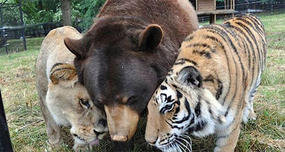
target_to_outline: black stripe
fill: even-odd
[[[220,44],[221,47],[224,48],[224,46],[216,37],[207,35],[207,36],[204,37],[207,39],[209,39],[215,42]]]
[[[253,80],[255,73],[255,66],[254,64],[256,61],[257,60],[254,47],[252,42],[248,36],[247,35],[247,34],[242,31],[239,27],[231,25],[231,24],[228,25],[234,28],[234,29],[238,31],[245,37],[247,41],[250,45],[251,46],[251,50],[250,53],[251,51],[253,55],[252,70],[252,79]],[[252,86],[253,81],[251,81],[250,87],[251,86]],[[255,44],[257,44],[256,42]]]
[[[167,102],[165,103],[169,103],[174,102],[175,99],[171,99],[172,95],[171,94],[168,98],[167,96]]]
[[[248,16],[248,20],[249,19],[254,22],[258,25],[261,26],[262,30],[264,31],[264,25],[262,23],[257,17],[253,16]]]
[[[216,26],[211,26],[207,29],[211,29],[219,32],[220,34],[221,32],[222,37],[225,42],[228,42],[232,45],[228,46],[233,48],[236,53],[237,51],[232,41],[228,35],[227,32],[224,31],[224,28],[226,28],[218,25]],[[231,82],[232,82],[230,74],[231,73],[229,69],[228,68],[229,72],[230,81],[229,87],[230,87],[229,89],[231,88]],[[230,90],[228,90],[227,95],[226,93],[225,99],[224,99],[222,104],[224,105],[224,104],[226,100],[225,100],[228,95],[230,91]],[[234,59],[232,55],[232,59],[235,65],[235,66],[237,70],[237,65],[235,60]],[[225,51],[225,55],[227,59],[228,62],[228,56],[226,52],[228,51],[224,50]],[[235,91],[233,92],[236,92],[237,88],[237,85],[235,85]],[[233,98],[235,98],[235,94],[234,95],[230,101],[232,101]],[[207,30],[210,32],[211,32],[211,30]],[[236,80],[237,82],[237,78],[236,76]],[[229,64],[228,65],[229,67]]]
[[[222,94],[223,88],[223,84],[218,78],[218,88],[216,94],[216,99],[218,100],[219,99],[221,94]]]
[[[263,33],[261,29],[256,25],[258,24],[253,24],[247,20],[245,20],[250,18],[237,18],[237,20],[243,22],[249,26],[254,30],[260,35],[262,33]]]
[[[251,28],[255,30],[258,35],[259,35],[261,40],[263,44],[266,44],[266,40],[264,38],[264,30],[259,28],[257,25],[257,22],[255,25],[254,23],[255,27],[256,28]],[[261,49],[261,48],[258,49],[260,52],[261,50],[264,56],[265,47],[264,46],[262,51]],[[252,25],[248,20],[244,20],[245,23],[249,25]],[[246,18],[253,22],[254,21],[250,20],[250,17]],[[262,56],[261,56],[262,58],[264,57]],[[256,44],[258,44],[257,42]]]
[[[204,80],[202,81],[206,82],[210,82],[209,81],[213,83],[214,83],[214,79],[216,79],[212,76],[214,75],[209,74],[211,75],[206,76]]]
[[[223,42],[227,42],[224,36],[223,35],[224,31],[223,31],[216,27],[210,26],[209,28],[208,26],[207,32],[214,33],[212,34],[218,35],[225,41]],[[228,56],[229,57],[226,50],[225,49],[224,44],[223,46],[222,42],[218,41],[218,39],[212,39],[214,40],[218,43],[219,43],[224,52],[226,59],[228,70],[230,74],[231,72],[229,64],[229,60]],[[223,100],[221,101],[225,101],[226,97],[227,97],[232,86],[231,83],[231,78],[229,75],[229,83],[228,90]],[[223,103],[224,105],[224,102]]]
[[[176,90],[178,100],[179,99],[182,97],[182,93],[180,91]]]
[[[167,84],[168,84],[168,80],[167,78],[163,81]],[[169,74],[169,76],[170,76],[170,75]]]
[[[180,127],[176,125],[172,125],[174,126],[171,126],[171,128],[175,128],[179,130],[183,129],[183,126]]]
[[[207,44],[203,43],[193,43],[195,44],[190,44],[186,46],[186,48],[195,47],[202,47],[206,48],[211,49],[211,46]]]
[[[175,65],[184,64],[185,62],[189,62],[196,66],[197,66],[197,63],[195,61],[184,58],[180,58],[182,59],[178,59],[174,64]]]
[[[211,59],[212,58],[210,52],[209,52],[205,50],[200,51],[196,50],[193,50],[193,54],[199,54],[200,56],[204,56],[208,59]]]
[[[242,75],[243,76],[242,79],[243,81],[245,78],[245,73],[244,66],[241,60],[241,58],[238,52],[238,50],[237,50],[235,45],[230,41],[230,43],[232,47],[234,50],[234,51],[236,54],[238,58],[240,65],[241,65]],[[239,40],[236,39],[237,42],[240,43]],[[227,27],[223,27],[226,29],[227,29]],[[227,30],[227,31],[231,31],[229,30],[231,29]],[[234,38],[236,38],[235,35]],[[230,33],[232,32],[227,32]],[[230,40],[230,37],[229,38]]]
[[[179,124],[184,122],[185,121],[189,120],[191,113],[191,111],[189,103],[187,99],[185,98],[184,104],[188,114],[186,114],[188,115],[184,117],[180,120],[176,121],[172,121],[172,123],[178,123]]]
[[[241,39],[241,41],[243,44],[244,49],[245,49],[248,60],[248,69],[252,68],[251,67],[251,63],[252,57],[251,56],[251,52],[248,45],[245,41],[245,39]]]
[[[178,106],[175,108],[175,112],[174,116],[178,116],[177,115],[180,111],[180,106]]]
[[[245,83],[245,73],[243,63],[242,64],[241,59],[238,53],[237,54],[237,50],[234,49],[236,54],[238,57],[241,67],[242,73],[242,77],[243,83]],[[228,27],[235,29],[239,29],[241,32],[242,30],[235,26],[234,26],[230,24],[232,23],[228,22],[224,24],[225,28]],[[228,105],[232,106],[231,105],[234,100],[236,96],[237,90],[237,84],[235,86],[234,96],[233,94],[233,96],[231,100],[230,99],[230,104]],[[237,65],[235,60],[233,58],[233,60],[235,64],[236,70],[238,69]],[[236,76],[236,83],[239,81],[238,80],[238,76]],[[224,104],[226,100],[224,100],[223,103]],[[247,37],[245,34],[244,36],[247,38]],[[243,88],[244,86],[244,84],[242,84]],[[233,45],[232,42],[231,45]]]
[[[161,90],[166,90],[168,88],[166,86],[162,85],[160,87]]]
[[[259,56],[259,60],[260,58],[259,45],[257,44],[259,44],[256,39],[253,33],[252,34],[252,30],[251,30],[245,25],[242,23],[238,22],[235,24],[237,24],[247,31],[247,32],[250,36],[254,42],[255,45],[256,43],[257,51]]]
[[[254,35],[250,29],[245,26],[245,25],[241,23],[237,23],[237,24],[246,30],[249,34],[253,40],[257,50],[253,52],[256,53],[257,53],[260,61],[259,61],[258,63],[260,68],[262,66],[260,60],[261,62],[262,59],[260,58],[262,58],[260,53],[262,53],[260,51],[259,44],[256,39]]]
[[[242,38],[240,36],[240,40],[238,37],[239,37],[238,34],[229,28],[227,26],[229,24],[231,23],[229,23],[225,25],[226,27],[223,29],[225,30],[234,38],[240,47],[242,46],[241,43],[242,42],[244,42]],[[245,84],[246,78],[246,74],[243,62],[242,61],[239,53],[237,51],[236,54],[238,57],[239,62],[240,62],[242,73],[242,80],[243,84]],[[244,51],[246,55],[247,53],[248,52],[250,51],[248,49],[247,51],[244,47]]]
[[[195,107],[195,111],[196,117],[199,117],[201,113],[201,109],[200,108],[201,104],[200,100]]]

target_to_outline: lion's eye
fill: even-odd
[[[161,107],[160,113],[165,114],[167,112],[169,112],[173,110],[174,106],[174,104],[170,104],[172,105],[167,105],[162,108]]]
[[[84,99],[80,98],[79,101],[82,106],[87,109],[90,108],[89,100]]]

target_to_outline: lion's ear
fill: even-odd
[[[52,67],[52,68],[50,72],[50,79],[53,84],[58,84],[60,80],[61,81],[65,81],[72,80],[78,77],[77,76],[77,75],[75,67],[73,65],[64,63],[58,63],[56,64]]]
[[[139,35],[139,46],[141,50],[150,50],[154,49],[159,45],[162,40],[163,36],[163,31],[161,27],[159,25],[155,24],[149,24]]]

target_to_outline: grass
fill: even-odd
[[[271,151],[278,152],[285,151],[285,10],[280,12],[269,14],[260,14],[258,15],[264,23],[266,30],[268,45],[267,67],[262,77],[262,83],[258,90],[254,104],[255,110],[258,116],[257,121],[250,121],[245,125],[243,125],[236,151],[244,152],[253,151]],[[18,152],[33,152],[44,151],[48,148],[46,142],[47,138],[45,130],[45,125],[41,114],[35,87],[35,61],[43,38],[33,38],[27,40],[28,51],[5,55],[0,56],[0,86],[2,93],[7,118],[14,150]],[[134,138],[135,139],[134,152],[147,151],[153,151],[144,141],[144,123],[139,124],[139,130]],[[211,151],[214,146],[214,137],[210,137],[201,139],[193,139],[193,147],[194,151]],[[98,151],[108,151],[112,144],[109,140],[101,143],[96,149]],[[72,151],[69,145],[63,145],[56,151]],[[218,23],[223,22],[218,20]]]

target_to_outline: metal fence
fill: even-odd
[[[25,29],[21,27],[24,26],[23,16],[21,4],[21,0],[17,4],[7,3],[7,0],[2,3],[0,3],[0,53],[1,55],[4,51],[7,53],[12,52],[16,52],[24,50],[26,50],[26,48]],[[8,42],[12,39],[17,39],[21,41],[13,41],[12,45]]]

